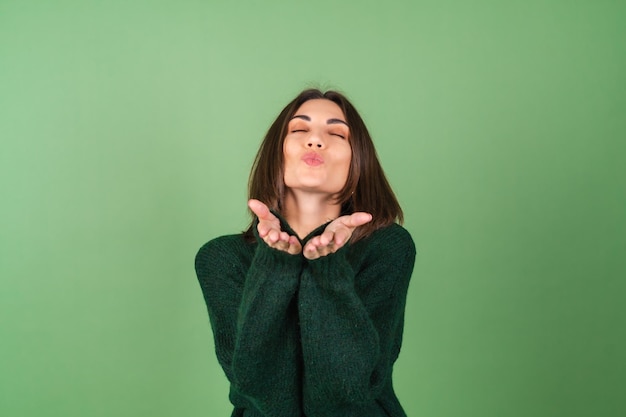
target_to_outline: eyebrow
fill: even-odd
[[[349,127],[349,125],[344,120],[333,118],[327,120],[327,124],[343,124]],[[302,119],[306,121],[311,121],[310,117],[306,115],[296,115],[292,117],[292,120],[296,118]]]

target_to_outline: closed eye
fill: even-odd
[[[339,137],[342,139],[343,139],[347,138],[342,134],[336,133],[330,133],[331,135]]]
[[[291,133],[304,132],[306,132],[306,130],[302,129],[294,129],[296,130],[291,130]]]

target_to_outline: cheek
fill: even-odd
[[[351,148],[348,147],[348,148],[342,155],[339,161],[341,165],[346,171],[349,170],[350,165],[351,163],[352,155]]]
[[[288,141],[285,141],[283,147],[283,164],[285,167],[290,164],[290,163],[293,158],[293,154],[294,154],[293,150],[293,146],[290,146]]]

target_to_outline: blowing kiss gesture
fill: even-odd
[[[310,239],[303,248],[298,238],[281,230],[279,219],[271,213],[267,205],[256,199],[251,199],[248,203],[249,207],[259,220],[257,228],[259,236],[271,247],[294,255],[302,252],[307,259],[315,259],[335,252],[345,245],[356,228],[372,220],[371,214],[363,212],[357,212],[337,218],[327,225],[323,233]]]

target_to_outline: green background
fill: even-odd
[[[409,294],[403,351],[393,376],[398,394],[410,417],[623,416],[626,411],[626,220],[626,166],[626,3],[619,1],[350,1],[34,1],[0,0],[0,416],[17,416],[229,416],[226,379],[215,358],[208,318],[192,266],[196,250],[208,239],[246,227],[246,176],[261,138],[281,108],[304,87],[338,88],[348,94],[369,125],[383,165],[406,213],[406,226],[415,239],[419,254]]]

